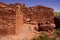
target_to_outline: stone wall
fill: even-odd
[[[42,6],[35,6],[31,7],[25,9],[26,13],[25,11],[26,18],[31,18],[32,23],[34,21],[39,22],[43,22],[41,23],[45,22],[45,24],[48,20],[48,22],[52,22],[53,23],[54,16],[53,13],[53,9],[51,8],[46,7]],[[23,10],[23,12],[24,12],[24,11]]]
[[[31,7],[27,7],[25,4],[15,3],[17,4],[12,4],[8,5],[3,3],[0,3],[0,34],[14,34],[19,33],[20,28],[24,25],[22,24],[28,24],[26,23],[35,24],[33,25],[37,24],[39,29],[38,29],[39,31],[41,26],[41,29],[47,28],[47,25],[49,27],[48,30],[50,28],[52,30],[54,26],[55,28],[54,21],[53,9],[48,7],[40,6],[39,5]]]
[[[8,11],[4,9],[3,9],[1,10],[0,11],[0,34],[10,34],[8,33],[12,34],[16,34],[13,32],[15,32],[16,22],[15,23],[16,17],[15,16],[16,14],[12,11]]]
[[[54,11],[53,13],[54,9],[48,7],[42,6],[36,5],[38,6],[28,7],[27,7],[23,10],[25,11],[21,11],[24,13],[24,23],[28,23],[29,22],[30,24],[34,24],[41,25],[39,27],[39,31],[40,29],[45,30],[44,28],[47,28],[47,30],[51,29],[53,32],[54,27],[55,29],[54,18]],[[49,27],[49,28],[48,29],[48,27]]]
[[[23,17],[21,13],[20,7],[21,5],[19,3],[7,5],[8,4],[5,5],[5,3],[0,3],[0,34],[14,34],[18,33],[18,31],[21,25],[22,25],[23,20],[22,16]],[[2,6],[3,4],[4,6]]]

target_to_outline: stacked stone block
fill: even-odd
[[[4,10],[0,10],[0,34],[16,34],[14,33],[15,31],[16,23],[15,21],[16,19],[14,11],[12,15],[11,11]]]
[[[30,18],[29,23],[33,24],[31,23],[36,24],[38,25],[40,23],[42,29],[44,30],[44,28],[45,28],[49,29],[50,28],[53,32],[52,28],[53,30],[55,26],[54,21],[53,9],[48,7],[41,6],[37,5],[38,6],[35,6],[27,8],[26,9],[25,11],[27,12],[22,11],[25,13],[24,16],[25,14],[24,19],[25,23],[28,22],[28,18],[29,20]],[[48,28],[46,27],[50,27]],[[27,20],[27,21],[26,22],[26,20]],[[52,26],[52,24],[53,24],[53,25]],[[39,30],[40,30],[40,29],[39,28]]]
[[[46,7],[45,6],[39,6],[38,4],[37,6],[33,6],[33,7],[28,7],[25,4],[16,3],[16,4],[10,4],[10,5],[4,4],[4,3],[0,3],[0,34],[16,34],[16,32],[19,32],[20,29],[23,26],[23,24],[25,24],[29,22],[30,24],[34,24],[34,25],[37,24],[39,29],[39,26],[41,26],[42,29],[47,28],[47,26],[50,27],[51,29],[53,29],[54,25],[52,25],[52,28],[50,24],[54,24],[54,15],[53,15],[53,9],[52,8]],[[40,25],[38,25],[39,23]],[[40,30],[40,29],[39,30]]]
[[[20,26],[22,26],[20,24],[22,24],[22,21],[19,21],[19,20],[22,20],[22,14],[21,14],[21,10],[20,10],[20,4],[19,3],[16,3],[16,4],[10,4],[10,5],[7,5],[7,4],[5,5],[4,3],[3,4],[2,3],[0,3],[1,5],[0,5],[0,34],[4,34],[5,36],[6,34],[16,34],[17,30],[19,30]],[[6,6],[6,7],[2,7],[2,5]],[[21,14],[21,15],[20,14]],[[19,21],[19,22],[18,22]],[[18,24],[19,24],[19,25]],[[18,26],[17,26],[18,25]]]

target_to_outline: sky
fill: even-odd
[[[20,3],[26,4],[28,7],[32,6],[41,5],[49,7],[54,9],[55,12],[60,12],[60,0],[0,0],[0,2],[3,2],[8,4],[12,3],[11,4],[19,2]]]

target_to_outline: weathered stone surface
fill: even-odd
[[[25,12],[23,11],[24,14],[24,23],[30,22],[31,24],[33,23],[33,24],[37,24],[37,25],[40,24],[40,27],[44,30],[44,28],[47,28],[46,30],[48,30],[50,28],[52,30],[52,29],[55,29],[53,27],[55,27],[55,24],[54,24],[54,15],[53,15],[53,9],[52,8],[44,7],[44,6],[39,6],[38,4],[37,6],[29,7],[29,8],[25,8]],[[30,20],[28,21],[28,20]],[[51,24],[52,24],[52,25]],[[47,28],[48,27],[48,28]],[[39,30],[40,30],[40,29]]]
[[[48,31],[53,31],[54,28],[55,28],[55,24],[54,24],[54,15],[53,15],[53,9],[52,8],[46,7],[45,6],[39,6],[38,4],[37,6],[33,6],[33,7],[26,7],[26,5],[25,4],[16,3],[16,4],[10,4],[10,5],[4,4],[4,3],[0,3],[0,34],[5,34],[6,35],[6,34],[16,34],[23,38],[22,39],[24,40],[25,38],[26,37],[26,39],[30,39],[32,37],[32,38],[36,36],[37,37],[37,35],[36,34],[38,34],[38,31],[47,31],[48,32]],[[27,33],[27,31],[30,33]],[[23,35],[23,34],[25,34]],[[26,26],[26,27],[25,27]],[[23,28],[22,27],[23,27]],[[26,32],[26,33],[25,32]],[[30,32],[31,32],[31,33]],[[24,36],[25,35],[25,36]],[[26,36],[27,35],[27,36]],[[28,37],[28,38],[27,38]]]

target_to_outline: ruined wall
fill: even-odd
[[[29,7],[25,8],[25,11],[23,11],[24,15],[24,23],[28,23],[29,22],[31,24],[35,24],[40,25],[39,31],[40,29],[41,27],[43,31],[45,27],[46,29],[47,27],[47,30],[51,29],[53,32],[53,30],[55,27],[54,20],[54,16],[53,9],[48,7],[42,6],[36,5],[38,6]],[[48,29],[48,27],[49,27],[49,28]]]
[[[4,3],[0,3],[0,34],[14,34],[18,33],[18,31],[20,28],[23,22],[23,17],[22,19],[23,15],[21,14],[20,5],[19,3],[7,5],[8,4],[5,5]],[[4,6],[3,7],[3,5],[4,5]]]
[[[2,10],[0,10],[0,34],[10,34],[8,33],[12,34],[16,34],[14,32],[16,31],[14,30],[16,26],[16,21],[15,23],[16,17],[15,16],[16,14],[12,11],[9,11],[2,8]],[[13,12],[13,15],[12,13]]]
[[[37,23],[38,22],[43,22],[41,23],[46,22],[44,23],[48,22],[53,21],[53,17],[54,19],[53,14],[53,9],[42,6],[37,6],[29,8],[32,10],[32,15],[31,13],[32,18],[31,16],[33,22],[36,18]],[[33,14],[34,14],[34,15],[33,16]]]
[[[23,26],[23,24],[27,24],[29,22],[30,24],[34,24],[34,25],[37,24],[38,25],[38,24],[41,24],[42,29],[44,29],[46,27],[46,23],[48,26],[51,27],[51,25],[50,24],[54,24],[54,20],[53,19],[54,19],[53,10],[52,8],[48,8],[48,7],[40,6],[38,5],[38,6],[28,7],[25,4],[16,3],[16,4],[10,4],[10,5],[7,5],[8,4],[0,3],[0,34],[16,34],[16,33],[19,33],[20,28]],[[55,25],[52,25],[52,27],[54,27]],[[38,26],[39,27],[39,26]],[[44,27],[43,27],[44,26]],[[53,28],[52,28],[53,29]],[[40,29],[39,30],[40,30]]]
[[[54,21],[53,9],[51,8],[46,7],[42,6],[33,6],[35,7],[31,7],[24,9],[27,11],[25,13],[26,19],[29,18],[31,19],[31,22],[37,21],[35,22],[40,22],[45,23],[43,22],[47,23],[45,22],[50,22],[54,23],[53,19]]]

